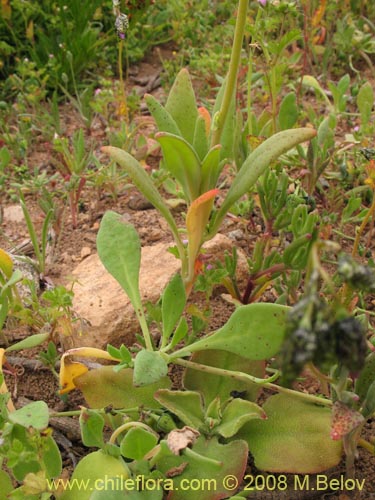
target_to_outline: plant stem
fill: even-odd
[[[81,410],[73,410],[69,411],[53,412],[50,413],[50,417],[63,417],[78,416],[81,414]],[[117,415],[121,415],[131,413],[139,413],[140,411],[139,407],[135,407],[131,408],[127,408],[114,410],[112,411]],[[104,415],[107,414],[106,409],[104,408],[102,409],[98,409],[94,410]]]
[[[154,435],[159,439],[159,436],[152,428],[145,424],[141,422],[137,421],[133,421],[125,423],[116,429],[112,434],[109,440],[109,443],[114,444],[115,444],[117,437],[123,432],[127,430],[135,427],[142,428],[146,430]]]
[[[358,441],[358,445],[365,449],[370,453],[373,455],[375,455],[375,446],[367,441],[361,438]]]
[[[142,308],[142,305],[140,303],[139,307],[136,307],[135,310],[138,321],[141,327],[142,332],[145,342],[146,349],[150,351],[154,351],[153,346],[151,338],[151,334],[150,334],[146,319]]]
[[[224,94],[220,109],[216,119],[216,125],[213,131],[211,141],[211,147],[212,147],[220,143],[222,132],[227,116],[236,86],[237,74],[240,60],[247,14],[248,4],[248,0],[239,0],[236,24],[230,62]]]
[[[124,115],[126,123],[128,123],[128,108],[126,98],[125,85],[123,75],[122,59],[123,47],[123,42],[122,38],[119,42],[119,52],[118,69],[119,73],[120,89],[121,94],[120,115]]]
[[[242,372],[228,370],[201,364],[179,358],[171,360],[173,363],[178,365],[216,375],[221,376],[229,377],[236,380],[255,383],[271,390],[286,394],[303,400],[310,403],[319,404],[325,406],[332,406],[332,401],[328,399],[324,399],[319,397],[289,389],[272,383],[278,376],[278,372],[273,376],[266,379],[261,379]]]

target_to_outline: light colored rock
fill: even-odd
[[[79,281],[74,285],[74,293],[73,308],[76,313],[90,323],[85,334],[75,339],[74,344],[101,347],[105,347],[107,343],[131,345],[135,339],[134,334],[140,330],[131,304],[127,296],[115,279],[106,271],[96,253],[89,256],[77,266],[73,272],[73,276]],[[159,243],[153,246],[142,248],[140,279],[140,285],[141,295],[144,301],[156,301],[167,283],[173,275],[179,268],[179,260],[166,250],[172,244],[164,243]]]
[[[91,248],[87,246],[83,246],[85,247],[82,247],[80,254],[82,260],[91,255]]]
[[[13,205],[4,206],[3,213],[4,222],[7,223],[21,223],[25,224],[24,216],[23,211],[21,205],[17,204]]]
[[[237,230],[230,231],[228,234],[228,237],[232,240],[238,241],[243,239],[244,238],[244,234],[243,230],[239,229],[235,229]]]
[[[224,263],[226,253],[232,256],[232,250],[235,245],[233,243],[228,237],[224,235],[219,233],[211,240],[205,243],[202,253],[208,257],[209,255],[210,263],[215,264],[216,261],[219,260]],[[237,247],[237,267],[236,278],[239,280],[245,276],[247,276],[249,272],[248,268],[247,259],[245,254],[242,249]]]
[[[109,343],[117,345],[123,344],[130,345],[136,340],[134,334],[140,330],[133,308],[127,296],[115,279],[105,270],[96,252],[83,260],[73,271],[73,277],[78,279],[74,286],[73,308],[76,314],[88,321],[90,325],[81,336],[77,336],[74,340],[74,346],[92,346],[104,348]],[[154,302],[158,300],[164,288],[173,275],[180,269],[180,261],[167,250],[173,243],[160,242],[152,246],[143,247],[142,252],[140,278],[140,289],[143,302],[149,301]],[[213,262],[224,259],[225,250],[231,253],[232,243],[226,236],[219,234],[212,240],[206,243],[204,252]],[[246,260],[244,253],[238,250],[239,258],[238,272],[243,273],[247,269]]]
[[[11,257],[13,262],[14,270],[19,270],[22,274],[22,281],[17,283],[16,287],[17,287],[21,300],[31,299],[32,295],[32,289],[38,296],[40,292],[40,281],[39,283],[40,276],[37,270],[37,266],[36,262],[32,259],[27,257],[17,255],[9,254]]]

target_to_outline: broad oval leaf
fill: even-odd
[[[104,214],[97,237],[97,248],[100,259],[107,270],[118,282],[127,294],[136,312],[141,306],[141,301],[139,289],[139,277],[141,254],[141,247],[139,237],[134,227],[130,224],[125,223],[117,213],[109,211]]]
[[[192,145],[193,142],[195,126],[198,115],[197,105],[194,91],[188,70],[184,67],[178,74],[168,96],[165,108],[170,114],[176,123],[183,137]]]
[[[8,497],[8,493],[10,493],[14,488],[12,481],[10,477],[4,470],[0,470],[0,500],[5,500],[10,497]]]
[[[269,398],[264,405],[263,408],[267,415],[267,420],[253,420],[245,425],[236,436],[248,442],[250,451],[255,459],[255,465],[259,469],[271,472],[276,472],[302,474],[308,474],[319,473],[337,465],[341,461],[342,451],[342,441],[334,441],[330,438],[331,424],[331,409],[302,401],[295,397],[278,394]]]
[[[82,458],[74,470],[71,480],[71,488],[65,490],[60,499],[63,500],[75,500],[78,498],[81,500],[89,500],[96,488],[102,489],[107,479],[113,477],[122,482],[129,478],[130,472],[125,462],[122,458],[116,458],[100,450],[91,453]],[[82,482],[93,485],[86,489],[82,489]]]
[[[202,384],[202,372],[187,367],[184,373],[184,387],[189,390],[194,390],[202,393],[207,405],[217,397],[224,403],[230,399],[234,394],[245,400],[252,401],[256,401],[258,395],[261,388],[258,384],[242,381],[235,380],[229,377],[216,375],[209,373],[205,373],[204,378],[204,384]],[[217,367],[228,370],[244,372],[261,379],[265,376],[265,362],[250,360],[227,351],[217,350],[207,350],[194,353],[191,359],[191,361],[205,365]]]
[[[148,108],[155,121],[159,131],[168,132],[180,136],[181,133],[175,121],[172,117],[170,113],[164,108],[156,98],[149,94],[145,94],[145,100]]]
[[[215,220],[210,233],[210,237],[213,237],[217,232],[223,219],[233,204],[245,194],[246,194],[264,172],[271,162],[275,160],[282,154],[293,148],[298,144],[309,140],[316,136],[316,131],[310,128],[300,128],[280,132],[270,137],[260,145],[248,156],[234,180],[222,205],[216,215]]]
[[[127,368],[115,373],[112,366],[104,366],[100,368],[91,370],[83,375],[77,377],[74,381],[77,388],[81,390],[89,406],[93,408],[102,408],[111,405],[115,408],[133,408],[139,406],[143,406],[147,408],[160,408],[159,404],[154,398],[154,392],[160,388],[171,388],[171,382],[169,378],[165,377],[152,384],[142,387],[134,387],[133,382],[133,369]]]
[[[158,351],[141,350],[138,353],[134,361],[134,367],[133,384],[137,387],[155,383],[167,375],[168,371],[168,364]]]
[[[208,134],[206,134],[206,121],[204,117],[199,113],[195,126],[194,138],[193,143],[193,147],[197,154],[201,161],[205,157],[208,151]]]
[[[279,121],[280,129],[284,130],[292,128],[295,124],[298,118],[299,112],[297,104],[296,92],[289,92],[283,99],[280,105],[279,114]]]
[[[374,91],[371,83],[367,81],[363,84],[359,90],[357,97],[357,105],[361,115],[362,126],[367,124],[370,120],[373,107],[374,103]]]
[[[35,401],[13,412],[9,413],[8,417],[11,422],[15,423],[27,428],[32,427],[36,429],[41,430],[45,429],[48,425],[49,417],[49,413],[47,404],[43,401]]]
[[[155,135],[155,139],[161,144],[166,169],[173,175],[176,180],[180,183],[187,201],[191,202],[199,196],[201,180],[201,171],[200,160],[197,154],[191,145],[184,139],[175,135],[162,132]]]
[[[143,428],[137,427],[132,427],[126,434],[122,440],[120,445],[121,453],[126,458],[135,460],[139,460],[143,459],[148,452],[156,446],[158,439],[155,434],[152,433]]]
[[[219,500],[227,498],[230,493],[223,483],[224,477],[230,477],[235,484],[240,484],[247,465],[248,451],[247,444],[242,440],[236,440],[226,444],[219,443],[217,438],[206,439],[201,435],[192,447],[194,454],[189,454],[187,450],[179,456],[169,453],[160,454],[155,460],[157,469],[164,474],[171,470],[181,470],[181,473],[173,477],[173,486],[168,493],[167,500]],[[209,478],[216,487],[209,490],[202,488],[194,488],[194,491],[185,489],[187,484],[203,484]]]
[[[227,404],[222,413],[221,423],[216,427],[214,429],[215,434],[219,434],[225,438],[229,438],[235,435],[241,428],[245,424],[251,420],[256,419],[265,419],[267,417],[263,409],[255,403],[239,399],[234,399]]]
[[[167,342],[175,326],[180,319],[186,304],[186,299],[185,288],[180,274],[178,273],[171,279],[164,291],[162,298],[162,312],[163,334],[163,345]]]
[[[62,460],[61,456],[60,451],[55,441],[52,436],[43,436],[43,442],[42,457],[48,477],[56,477],[60,475],[62,470]]]
[[[81,413],[79,418],[79,422],[81,431],[82,439],[83,444],[88,447],[96,447],[100,448],[104,447],[103,432],[105,422],[103,416],[96,411],[81,407]]]
[[[279,350],[282,344],[284,338],[285,324],[285,320],[289,307],[277,304],[263,303],[251,304],[237,308],[224,326],[212,334],[176,352],[177,356],[183,356],[189,353],[205,350],[217,349],[227,351],[252,360],[264,360],[273,357]]]
[[[183,423],[198,430],[204,423],[204,417],[203,402],[201,394],[195,391],[175,391],[164,389],[160,389],[154,394],[155,399],[160,402],[161,405],[166,408],[180,419]]]

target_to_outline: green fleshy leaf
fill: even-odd
[[[367,81],[363,84],[359,90],[357,97],[357,105],[360,112],[361,118],[362,126],[368,124],[370,120],[373,107],[374,103],[374,92],[371,83]]]
[[[47,476],[51,478],[56,477],[60,475],[62,470],[62,460],[61,456],[60,451],[54,439],[50,436],[45,436],[47,437],[43,437],[42,454],[42,459],[46,470]]]
[[[8,496],[7,497],[8,493],[14,489],[10,476],[3,470],[0,470],[0,500],[7,500]]]
[[[137,427],[134,427],[128,431],[123,439],[122,439],[120,447],[122,455],[128,459],[139,460],[143,459],[146,454],[156,446],[158,440],[156,436],[145,429]]]
[[[365,401],[364,402],[362,412],[364,417],[366,418],[370,418],[375,412],[375,380],[374,380],[368,389]]]
[[[4,296],[4,293],[8,290],[14,285],[23,279],[23,277],[22,273],[20,269],[16,269],[11,276],[7,282],[3,285],[2,284],[1,292],[0,296]]]
[[[171,388],[171,383],[169,378],[165,377],[153,384],[143,387],[134,387],[133,382],[133,370],[129,368],[124,369],[119,372],[114,372],[112,366],[104,366],[98,369],[94,369],[74,379],[75,386],[82,391],[89,406],[93,408],[102,408],[111,405],[115,408],[132,408],[142,406],[149,408],[159,408],[160,404],[155,400],[153,396],[156,390],[160,388]]]
[[[221,402],[219,397],[217,397],[212,401],[206,405],[205,417],[205,421],[206,427],[207,429],[207,423],[210,432],[213,426],[212,424],[214,421],[216,426],[217,425],[221,419],[222,413]]]
[[[298,110],[297,101],[295,92],[289,92],[283,99],[280,105],[279,114],[279,121],[280,129],[283,130],[290,129],[295,125],[298,118],[299,111]]]
[[[201,161],[205,157],[208,151],[208,140],[206,134],[206,123],[204,118],[199,114],[195,126],[194,138],[193,143],[193,147],[197,154]]]
[[[256,401],[260,388],[259,384],[234,380],[229,377],[220,376],[209,373],[204,373],[204,384],[202,384],[202,372],[189,368],[184,372],[184,387],[189,390],[200,391],[203,395],[206,404],[209,404],[217,395],[223,403],[231,398],[233,393],[241,395],[241,399],[252,401]],[[243,372],[262,379],[265,375],[265,365],[264,361],[251,361],[245,357],[239,356],[229,352],[218,350],[205,350],[207,351],[195,352],[190,361],[209,366],[219,367],[223,369]]]
[[[160,453],[160,457],[156,457],[156,467],[164,474],[171,470],[181,469],[181,473],[173,477],[173,487],[169,493],[168,500],[220,500],[228,497],[230,494],[223,484],[223,479],[229,475],[234,476],[233,482],[241,483],[247,463],[248,453],[248,448],[245,442],[241,440],[236,440],[226,444],[220,444],[215,437],[207,440],[203,437],[199,437],[192,447],[194,455],[190,454],[187,449],[179,457],[168,452]],[[209,490],[203,488],[186,490],[185,484],[192,484],[191,481],[202,484],[209,478],[216,487]]]
[[[13,412],[10,412],[8,417],[11,422],[22,426],[26,428],[32,427],[36,429],[41,430],[47,428],[49,420],[49,413],[47,404],[43,401],[35,401]]]
[[[14,344],[7,348],[6,347],[6,352],[14,351],[18,350],[29,349],[38,346],[48,339],[50,335],[49,333],[42,333],[38,334],[32,335]]]
[[[136,387],[152,384],[158,381],[167,375],[168,371],[168,366],[166,362],[159,352],[155,351],[141,350],[138,353],[134,361],[134,369],[133,382]]]
[[[192,391],[173,391],[164,389],[160,389],[154,395],[155,399],[160,402],[160,404],[178,417],[182,422],[191,427],[198,429],[204,424],[204,415],[202,397],[198,392]]]
[[[223,128],[220,140],[221,147],[220,156],[221,160],[234,160],[234,145],[236,141],[236,102],[235,95],[233,95]],[[224,95],[227,78],[224,78],[217,94],[213,111],[213,122],[215,125],[215,120],[220,109]]]
[[[236,436],[248,442],[250,451],[255,459],[255,464],[258,469],[273,472],[304,474],[312,474],[321,472],[335,466],[340,462],[342,455],[342,441],[334,441],[330,438],[331,424],[331,409],[306,402],[296,398],[280,394],[269,397],[263,407],[267,415],[267,420],[252,420],[243,427]]]
[[[366,359],[365,365],[362,370],[357,380],[356,379],[355,390],[356,394],[359,396],[361,403],[366,399],[367,393],[370,387],[375,380],[375,352],[372,352]]]
[[[104,447],[103,433],[104,425],[104,418],[98,412],[86,408],[82,408],[79,420],[83,444],[88,447],[96,447],[100,448]]]
[[[316,135],[316,131],[310,128],[300,128],[280,132],[272,136],[261,144],[248,156],[234,180],[230,188],[222,205],[216,215],[214,223],[209,236],[213,237],[217,232],[223,219],[234,203],[250,190],[269,165],[281,155],[294,147],[298,144],[312,139]]]
[[[71,488],[65,490],[60,499],[63,500],[75,500],[78,498],[81,500],[90,500],[96,488],[102,491],[105,489],[106,482],[110,477],[117,478],[117,485],[121,485],[130,475],[129,469],[122,458],[116,458],[99,450],[85,456],[78,464],[75,469],[71,478]],[[92,486],[86,489],[82,488],[82,482],[86,482]]]
[[[165,167],[180,184],[182,188],[187,201],[191,202],[196,199],[199,195],[201,180],[201,170],[199,157],[190,144],[183,138],[163,132],[156,134],[155,137],[162,147]]]
[[[188,325],[186,319],[182,317],[174,333],[170,344],[170,349],[174,348],[177,344],[185,338],[188,332]]]
[[[168,207],[148,175],[137,160],[131,156],[131,155],[119,148],[109,146],[101,148],[103,151],[110,155],[113,160],[120,164],[120,165],[130,177],[133,183],[146,198],[147,200],[151,202],[167,222],[171,230],[176,242],[180,241],[177,225]]]
[[[116,279],[128,296],[136,312],[141,306],[141,299],[139,289],[139,277],[141,254],[141,247],[139,237],[135,229],[132,225],[126,223],[122,220],[120,215],[112,211],[109,211],[104,214],[97,237],[97,244],[98,254],[102,263],[109,273]]]
[[[162,313],[163,335],[163,345],[167,342],[183,312],[186,304],[186,299],[185,288],[180,274],[178,272],[170,281],[164,291],[162,298]]]
[[[202,162],[202,177],[200,191],[200,195],[210,190],[215,188],[222,168],[224,163],[220,161],[221,150],[221,146],[217,145],[210,150],[205,157]]]
[[[167,132],[181,137],[181,133],[175,121],[172,117],[170,113],[162,106],[156,98],[149,94],[145,94],[145,100],[148,108],[155,121],[159,131],[163,132]]]
[[[240,399],[234,399],[228,403],[222,413],[221,423],[214,429],[215,434],[219,434],[225,438],[229,438],[235,435],[241,428],[244,424],[254,419],[262,419],[267,418],[263,409],[254,403]]]
[[[325,101],[327,105],[328,109],[330,109],[330,111],[334,111],[334,108],[326,94],[324,90],[321,86],[316,78],[310,75],[304,75],[302,79],[302,85],[304,86],[311,87],[321,95]]]
[[[260,303],[242,306],[237,308],[224,326],[212,334],[176,352],[179,356],[183,356],[193,352],[216,349],[231,352],[251,360],[265,360],[274,356],[279,350],[282,344],[284,338],[285,320],[286,315],[289,308],[281,305],[268,303]]]
[[[190,77],[188,70],[184,68],[179,72],[171,89],[165,107],[166,111],[168,111],[176,123],[184,139],[191,144],[193,143],[195,126],[198,115],[196,100]]]

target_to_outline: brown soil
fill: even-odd
[[[89,195],[88,190],[84,193],[78,227],[72,229],[70,214],[65,211],[62,231],[58,241],[53,264],[48,267],[47,277],[55,284],[67,284],[72,271],[83,258],[81,249],[86,248],[86,253],[95,252],[95,242],[100,220],[106,210],[110,209],[128,216],[140,234],[142,245],[151,245],[159,241],[171,239],[165,224],[156,211],[148,205],[134,188],[130,188],[119,194],[117,201],[107,194],[98,196],[94,191]],[[7,384],[16,404],[24,398],[34,401],[43,399],[54,411],[65,411],[79,408],[84,402],[79,392],[72,392],[66,401],[57,396],[58,383],[51,373],[38,365],[34,368],[26,366],[21,357],[28,361],[35,360],[39,349],[19,353],[20,359],[10,358],[9,371],[6,375]],[[356,466],[356,479],[365,479],[365,485],[362,492],[307,491],[303,492],[288,490],[285,495],[281,492],[260,492],[249,494],[248,498],[297,500],[318,499],[347,500],[348,498],[366,500],[375,499],[375,459],[360,448]],[[79,460],[87,451],[75,434],[55,428],[54,433],[63,455],[64,467],[70,472]],[[236,243],[248,254],[257,236],[262,231],[256,220],[250,232],[246,221],[233,219],[225,223],[222,232],[226,233],[241,228],[243,236]],[[21,221],[17,224],[4,222],[1,227],[0,247],[10,248],[23,242],[27,235],[26,227]],[[151,58],[137,68],[136,75],[131,79],[141,94],[160,70],[156,57]],[[210,324],[210,329],[218,328],[226,321],[234,308],[221,298],[219,289],[212,303],[213,311]],[[52,172],[51,152],[36,146],[29,163]],[[75,129],[81,126],[79,118],[70,107],[61,110],[67,135],[71,134]],[[33,196],[27,196],[27,203],[36,226],[41,226],[42,214]],[[97,122],[91,137],[100,145],[105,136],[104,128],[105,124]],[[366,423],[365,437],[375,436],[375,418]],[[333,478],[345,473],[344,462],[334,470],[325,472],[328,476]],[[12,330],[11,335],[20,338],[29,334],[29,329]],[[262,473],[256,470],[250,459],[247,474],[257,475]],[[181,372],[176,370],[173,375],[174,385],[179,385]],[[161,87],[150,89],[159,96],[163,94]],[[307,385],[304,389],[313,392],[316,387]],[[146,126],[152,131],[150,121],[146,118]],[[267,298],[274,299],[271,289]],[[157,164],[157,157],[148,161]],[[181,212],[182,208],[176,208],[175,213]],[[163,58],[169,56],[167,48]],[[9,200],[3,206],[11,204]],[[141,87],[136,82],[145,84]]]

